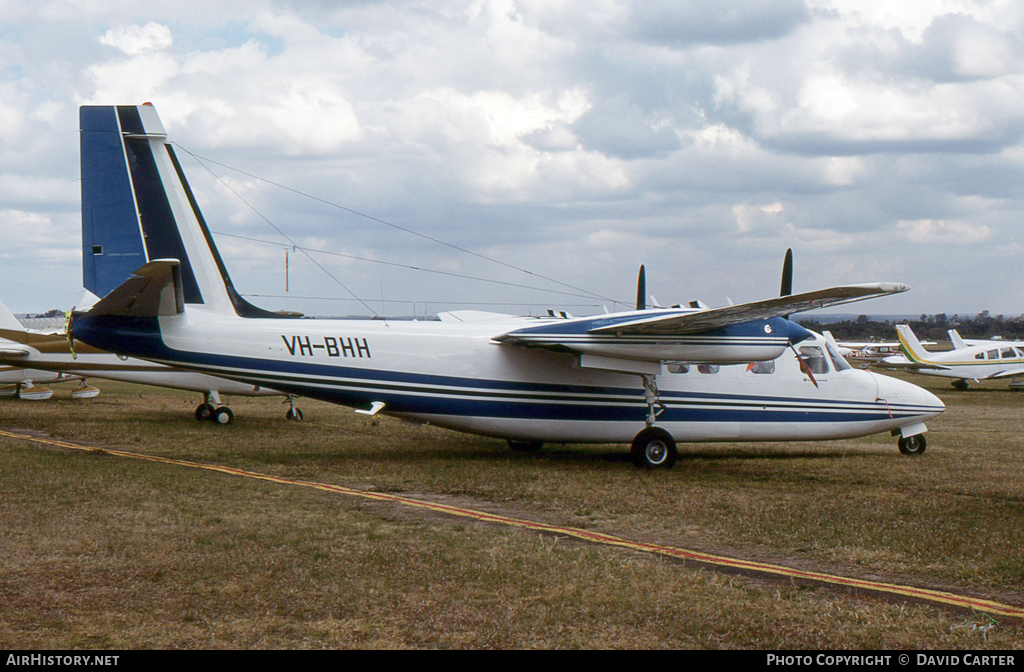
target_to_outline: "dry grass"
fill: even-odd
[[[584,546],[524,532],[417,514],[320,493],[101,455],[68,452],[0,438],[0,605],[0,648],[429,647],[1020,648],[1024,638],[1011,622],[987,631],[985,618],[766,580],[701,571],[627,552]],[[232,400],[237,424],[220,428],[192,420],[196,395],[100,381],[101,397],[73,402],[61,388],[49,402],[0,401],[0,426],[41,429],[54,436],[178,458],[226,464],[278,475],[427,495],[453,494],[518,515],[640,539],[851,575],[958,590],[1022,606],[1024,577],[1024,440],[1017,431],[1024,396],[997,384],[961,392],[924,380],[946,400],[949,411],[931,425],[928,453],[916,459],[901,456],[888,436],[819,444],[707,444],[683,447],[683,457],[671,473],[641,473],[631,466],[621,446],[551,447],[535,457],[508,453],[501,442],[351,414],[349,410],[305,401],[307,423],[287,423],[277,400]]]

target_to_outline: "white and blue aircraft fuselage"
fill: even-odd
[[[901,284],[853,285],[715,309],[656,309],[580,318],[529,318],[468,311],[442,314],[437,321],[333,320],[290,319],[260,311],[238,297],[154,109],[150,107],[83,107],[83,186],[88,181],[86,148],[88,132],[108,134],[111,148],[123,142],[124,166],[102,178],[140,201],[160,200],[137,207],[141,227],[164,235],[178,251],[139,267],[132,279],[110,292],[90,312],[74,316],[74,337],[99,348],[217,376],[346,405],[368,414],[380,413],[508,440],[515,447],[533,447],[543,442],[632,442],[634,460],[642,467],[672,466],[678,441],[792,440],[837,439],[886,432],[899,433],[903,452],[922,452],[925,421],[945,410],[939,398],[913,384],[850,368],[824,338],[783,317],[791,313],[906,290]]]

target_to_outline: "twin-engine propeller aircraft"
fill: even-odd
[[[984,340],[963,341],[956,331],[949,332],[955,349],[946,351],[934,352],[926,350],[908,325],[897,325],[897,330],[905,357],[887,359],[885,364],[894,368],[902,368],[911,373],[951,378],[953,387],[963,390],[967,389],[970,381],[1011,378],[1010,388],[1024,388],[1024,341]]]
[[[904,291],[906,286],[885,283],[839,287],[730,306],[639,310],[588,317],[520,317],[471,311],[441,314],[438,321],[407,322],[291,319],[255,308],[237,294],[153,106],[82,107],[82,185],[99,180],[103,191],[120,194],[125,216],[138,216],[148,236],[159,236],[178,251],[162,259],[152,259],[85,313],[73,315],[74,337],[101,349],[349,406],[368,416],[379,413],[507,440],[514,450],[536,449],[544,442],[632,442],[632,456],[637,466],[667,468],[677,460],[677,441],[764,441],[834,439],[886,432],[898,434],[902,452],[923,452],[925,421],[945,410],[941,400],[917,386],[869,372],[852,370],[824,338],[783,317],[791,313]],[[111,165],[100,177],[93,172],[99,162]],[[102,162],[93,154],[110,151],[110,162]],[[110,212],[93,210],[92,219],[111,216]]]

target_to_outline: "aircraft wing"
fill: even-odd
[[[1014,369],[1001,371],[999,372],[985,377],[985,379],[999,379],[1013,377],[1017,377],[1023,375],[1019,367]]]
[[[652,311],[637,311],[631,319],[593,328],[588,332],[593,334],[608,333],[636,335],[686,335],[716,330],[733,325],[862,300],[875,297],[907,291],[907,286],[894,283],[874,283],[836,287],[742,304],[694,312],[644,314]]]
[[[27,357],[30,353],[30,351],[26,349],[17,347],[13,344],[0,343],[0,358],[22,358]]]
[[[910,372],[925,371],[940,371],[951,370],[951,367],[935,364],[929,364],[913,362],[904,358],[901,360],[895,360],[895,358],[888,358],[874,364],[883,368],[900,369]]]
[[[714,309],[673,309],[643,310],[582,318],[547,320],[538,325],[512,330],[495,337],[495,341],[513,346],[543,348],[585,356],[653,362],[676,361],[722,364],[770,360],[780,356],[788,345],[811,337],[812,333],[784,317],[795,312],[855,301],[907,290],[905,285],[881,283],[838,287]],[[586,360],[581,360],[580,366],[587,366]],[[609,367],[620,365],[606,362]]]

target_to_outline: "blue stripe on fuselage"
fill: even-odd
[[[628,388],[486,380],[232,356],[171,350],[162,342],[157,318],[77,315],[73,323],[74,337],[91,345],[119,353],[151,359],[213,375],[227,377],[288,392],[350,406],[363,406],[372,401],[385,401],[390,412],[397,413],[592,421],[644,421],[647,411],[642,388]],[[665,422],[831,422],[876,421],[922,414],[921,408],[853,401],[821,401],[793,398],[673,391],[664,391],[661,398],[667,409],[659,418]]]

